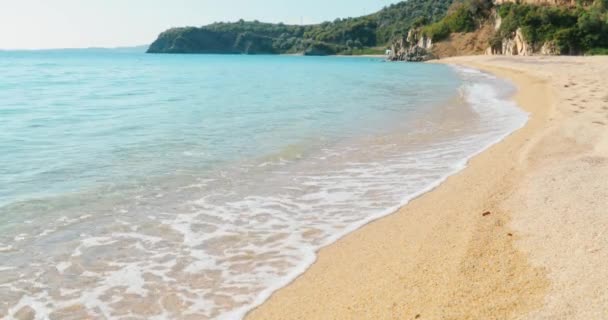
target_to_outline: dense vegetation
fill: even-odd
[[[244,53],[248,54],[271,53],[344,54],[375,53],[387,46],[391,40],[405,35],[412,25],[421,19],[430,23],[437,21],[445,15],[452,0],[410,0],[389,6],[374,14],[356,18],[337,19],[332,22],[304,26],[241,21],[230,23],[216,23],[198,28],[194,27],[175,28],[164,31],[149,48],[149,52],[160,53]]]
[[[150,47],[148,52],[161,53],[223,53],[256,54],[302,53],[314,55],[381,53],[395,39],[403,38],[411,28],[415,28],[435,42],[447,39],[451,33],[475,31],[492,17],[495,8],[502,21],[500,27],[490,39],[488,45],[494,48],[501,48],[503,42],[514,37],[516,30],[520,29],[525,39],[536,53],[544,44],[550,44],[553,51],[563,54],[606,54],[608,50],[608,0],[579,0],[576,6],[531,5],[516,1],[495,7],[492,0],[409,0],[388,6],[376,13],[362,17],[341,19],[314,25],[293,25],[264,23],[256,21],[248,22],[242,20],[232,23],[216,23],[198,28],[192,27],[170,29],[162,33]]]
[[[491,0],[466,0],[464,1],[457,1],[452,4],[446,16],[441,20],[426,26],[422,27],[422,33],[434,41],[439,41],[448,37],[451,33],[460,32],[471,32],[477,29],[482,22],[489,17],[493,5]]]
[[[502,19],[502,24],[497,33],[497,38],[505,38],[512,34],[520,27],[525,39],[535,46],[550,42],[554,43],[562,54],[604,53],[608,47],[608,16],[607,12],[608,0],[597,0],[586,6],[581,2],[576,8],[531,5],[510,3],[500,6],[498,13]]]
[[[518,1],[502,4],[495,8],[502,21],[499,28],[489,42],[490,47],[500,48],[503,41],[514,37],[516,30],[520,28],[525,39],[536,53],[545,44],[550,44],[560,54],[604,54],[608,52],[608,0],[579,0],[575,7],[562,6],[525,4]],[[421,33],[435,41],[446,39],[451,33],[476,31],[491,16],[493,5],[491,0],[456,0],[452,4],[444,18],[438,21],[426,25],[424,20],[419,26]]]

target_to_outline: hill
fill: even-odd
[[[411,60],[416,61],[465,54],[538,55],[575,55],[608,53],[608,0],[534,0],[518,1],[500,0],[493,2],[489,0],[456,0],[451,5],[447,13],[441,20],[412,28],[407,36],[393,42],[393,60]]]
[[[230,23],[216,23],[200,27],[192,27],[172,28],[161,33],[148,49],[148,53],[216,53],[239,54],[270,54],[303,53],[311,55],[354,54],[374,52],[383,52],[393,39],[403,37],[411,27],[420,21],[435,22],[444,17],[453,0],[410,0],[388,6],[376,13],[362,17],[341,19],[314,25],[294,25],[265,23],[257,21],[241,21]]]

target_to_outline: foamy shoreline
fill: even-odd
[[[608,315],[607,289],[600,287],[608,278],[606,249],[608,217],[597,215],[605,202],[608,177],[607,97],[597,75],[604,74],[597,69],[608,66],[607,58],[570,58],[566,57],[521,59],[500,57],[464,57],[442,61],[482,69],[514,81],[520,88],[514,99],[533,116],[526,126],[471,160],[469,166],[432,191],[414,200],[394,214],[369,224],[320,251],[317,262],[292,284],[280,290],[259,308],[249,314],[248,319],[314,319],[318,318],[433,319],[460,319],[564,317],[586,319],[599,319]],[[579,270],[594,272],[593,280],[584,280]],[[578,181],[590,180],[592,186],[568,184],[571,179]],[[571,201],[561,201],[563,189],[569,189]],[[579,204],[576,197],[596,199]],[[577,246],[590,249],[581,253],[576,251]],[[576,219],[579,213],[588,219]],[[555,199],[553,203],[546,204],[547,199]],[[574,279],[572,275],[578,273],[581,277]]]
[[[473,114],[480,119],[469,118],[470,129],[462,130],[461,123],[458,132],[453,132],[455,148],[461,148],[456,157],[446,157],[456,162],[447,162],[448,168],[437,178],[433,179],[414,191],[407,189],[393,190],[400,196],[396,204],[380,208],[374,212],[370,212],[358,221],[335,233],[301,261],[287,276],[279,278],[277,282],[263,290],[252,303],[231,311],[221,316],[220,319],[232,319],[241,318],[252,309],[261,305],[276,291],[290,284],[298,277],[305,273],[316,260],[316,252],[333,244],[349,234],[358,230],[369,223],[393,214],[413,200],[436,188],[453,175],[458,173],[466,167],[469,160],[499,142],[526,124],[528,120],[528,114],[522,111],[509,97],[513,89],[511,85],[492,75],[475,69],[462,66],[452,66],[455,72],[462,79],[462,84],[458,91],[458,97],[466,100],[466,111],[458,111],[462,114]],[[452,109],[461,110],[448,103],[443,111],[455,117]],[[428,143],[427,148],[439,147],[433,143]],[[469,143],[459,143],[460,138]],[[365,208],[358,209],[365,213]],[[389,180],[384,182],[389,186]]]

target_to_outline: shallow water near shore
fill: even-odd
[[[528,116],[507,99],[514,89],[507,83],[475,70],[427,64],[385,63],[379,59],[269,56],[220,56],[60,53],[32,53],[0,53],[0,68],[6,76],[0,81],[0,258],[0,316],[32,311],[39,318],[212,318],[237,319],[304,271],[314,260],[316,251],[370,221],[390,213],[464,167],[468,159],[523,125]]]

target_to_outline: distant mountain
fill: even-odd
[[[340,19],[319,24],[306,26],[241,21],[230,23],[216,23],[201,27],[172,28],[160,34],[157,40],[150,45],[147,53],[216,53],[239,54],[269,54],[302,53],[311,55],[351,54],[383,52],[392,39],[404,36],[416,21],[434,22],[443,18],[453,0],[411,0],[391,5],[371,15],[354,18]]]
[[[27,52],[103,52],[126,53],[145,53],[148,49],[150,45],[138,45],[140,46],[120,47],[115,47],[111,48],[105,47],[99,47],[77,48],[68,48],[46,49],[28,49],[6,50],[0,50],[1,51],[7,51],[20,52],[18,51]]]
[[[144,53],[148,50],[149,46],[150,45],[139,45],[137,46],[122,47],[108,48],[92,48],[82,49],[85,50],[110,51],[114,52],[129,53]]]

